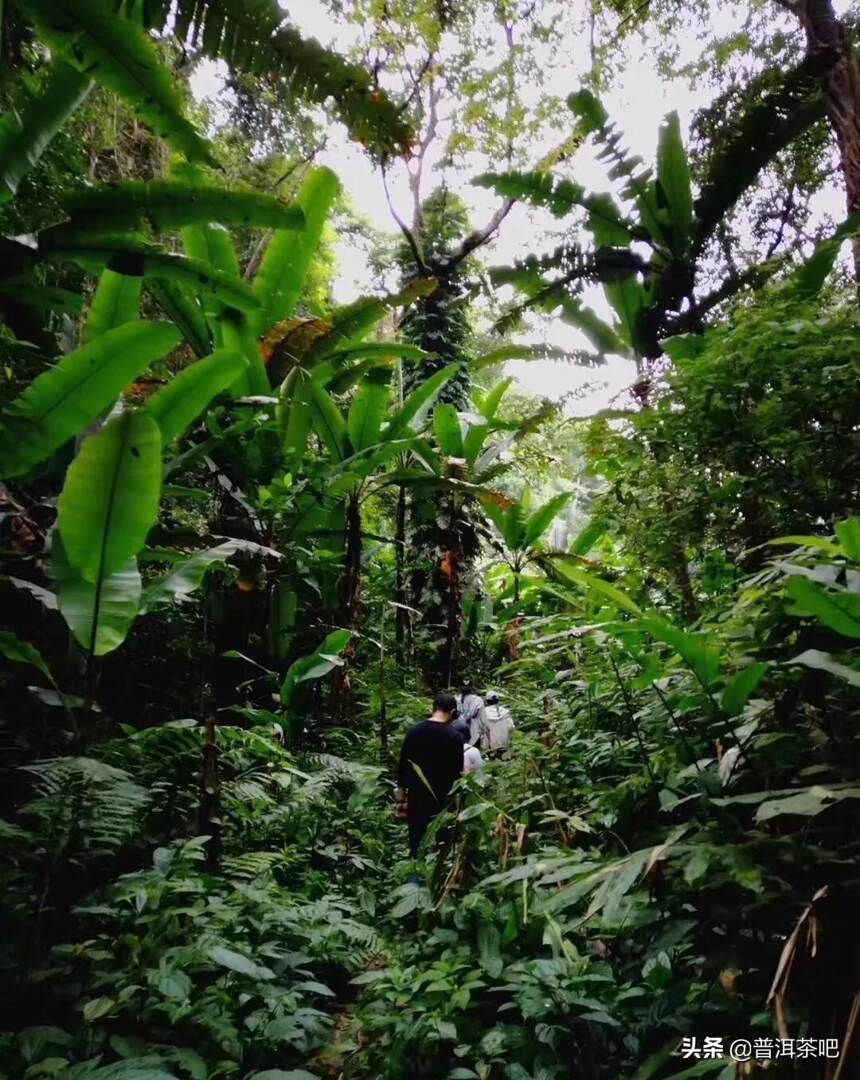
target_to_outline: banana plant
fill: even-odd
[[[557,517],[571,499],[571,493],[567,492],[555,496],[535,509],[531,510],[531,494],[529,489],[525,489],[519,499],[510,501],[509,505],[503,507],[499,502],[488,499],[483,500],[484,510],[498,531],[504,547],[503,559],[513,575],[513,599],[515,604],[519,602],[521,575],[528,565],[548,556],[541,542]]]
[[[591,362],[611,353],[635,358],[641,372],[663,352],[661,339],[686,332],[700,333],[706,313],[748,283],[766,278],[776,268],[768,264],[732,275],[703,296],[696,292],[703,248],[741,193],[732,182],[715,186],[708,175],[703,183],[708,199],[694,200],[689,165],[676,112],[668,114],[659,131],[655,170],[644,167],[642,160],[627,153],[604,107],[590,91],[582,90],[568,98],[581,137],[594,137],[611,178],[622,181],[622,206],[609,193],[591,194],[575,181],[541,171],[486,174],[474,181],[507,197],[547,209],[558,219],[583,210],[592,245],[584,247],[565,241],[547,256],[531,256],[516,266],[490,271],[495,284],[512,284],[526,299],[503,320],[508,323],[529,307],[548,312],[559,310],[560,318],[581,330],[594,349]],[[611,325],[582,303],[577,294],[585,283],[599,281],[615,317]],[[718,154],[710,169],[718,175],[723,163]],[[747,185],[754,182],[758,169],[746,176]]]

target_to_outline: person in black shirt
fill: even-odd
[[[415,858],[420,842],[433,818],[444,808],[453,785],[463,772],[464,755],[462,738],[449,726],[457,710],[456,698],[449,693],[438,693],[434,699],[432,715],[428,719],[413,726],[406,734],[401,751],[397,780],[399,788],[398,799],[400,806],[406,805],[405,815],[408,823],[410,855]]]

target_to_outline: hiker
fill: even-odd
[[[405,736],[401,752],[397,779],[398,785],[397,800],[399,816],[405,816],[408,824],[410,856],[415,859],[422,838],[433,818],[444,809],[452,787],[464,771],[464,742],[451,725],[457,709],[456,699],[450,693],[438,693],[434,699],[432,713],[429,718],[411,727]]]
[[[499,704],[498,694],[494,692],[489,692],[486,697],[484,716],[483,736],[485,748],[492,756],[507,756],[511,732],[515,726],[510,710]]]
[[[475,688],[469,683],[465,683],[461,689],[458,701],[458,714],[453,726],[456,731],[460,734],[464,744],[479,745],[484,721],[484,701]]]
[[[469,744],[465,744],[463,755],[464,760],[463,769],[465,775],[483,768],[483,758],[477,746]]]

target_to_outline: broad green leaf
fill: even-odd
[[[540,345],[536,346],[524,345],[507,345],[492,350],[470,361],[469,366],[472,371],[487,367],[497,366],[511,360],[548,360],[571,361],[576,357],[571,351]],[[514,381],[508,378],[507,383]]]
[[[76,227],[90,227],[105,231],[137,230],[145,221],[158,231],[173,230],[192,224],[207,224],[211,222],[278,229],[303,229],[304,215],[300,208],[290,205],[275,197],[251,191],[231,191],[208,184],[198,184],[183,178],[151,181],[129,180],[106,186],[91,188],[68,195],[63,201],[64,208]]]
[[[494,419],[502,399],[509,388],[515,381],[513,378],[509,377],[500,380],[486,395],[481,402],[478,410],[481,416],[490,422]]]
[[[189,997],[193,988],[193,983],[187,974],[180,970],[168,970],[156,972],[152,980],[152,984],[157,991],[172,1000],[186,1001]]]
[[[814,785],[782,798],[762,802],[754,816],[757,824],[783,815],[814,816],[829,808],[833,803],[846,799],[860,799],[860,787],[829,787]]]
[[[144,411],[157,422],[161,430],[162,442],[166,445],[183,432],[190,423],[197,418],[216,395],[228,389],[247,368],[247,362],[244,356],[231,348],[216,351],[209,356],[190,365],[173,378],[170,383],[148,400]]]
[[[144,412],[127,411],[110,422],[97,434],[86,439],[68,471],[58,502],[58,525],[66,556],[71,566],[86,580],[96,584],[122,567],[139,551],[156,519],[161,489],[161,435],[157,422]]]
[[[766,542],[770,545],[799,547],[798,546],[811,547],[829,555],[839,555],[843,553],[839,544],[821,537],[801,535],[790,535],[776,538]]]
[[[82,1010],[84,1020],[89,1023],[107,1015],[116,1009],[116,1001],[108,997],[99,997],[90,1000],[85,1003]]]
[[[247,957],[235,951],[219,946],[214,946],[208,949],[207,955],[215,963],[237,973],[259,980],[267,981],[275,978],[274,973],[268,968],[258,965]]]
[[[0,205],[14,196],[21,181],[28,171],[36,165],[50,142],[65,122],[83,102],[93,86],[92,80],[58,59],[54,64],[41,94],[26,104],[21,113],[8,113],[0,117]]]
[[[293,662],[288,670],[281,686],[280,695],[281,705],[290,706],[296,686],[303,681],[323,677],[337,666],[336,658],[346,647],[353,635],[347,630],[336,630],[331,632],[314,652]]]
[[[112,405],[123,388],[151,363],[163,356],[178,344],[180,339],[178,332],[167,323],[139,322],[125,324],[105,333],[65,357],[38,378],[4,412],[0,434],[0,475],[13,476],[22,474],[55,451]]]
[[[269,376],[251,327],[251,320],[246,313],[228,307],[222,313],[220,322],[223,345],[240,352],[245,359],[246,368],[231,388],[235,397],[240,397],[247,393],[251,395],[268,395],[272,392]]]
[[[154,131],[190,160],[200,160],[215,164],[205,141],[183,114],[180,96],[174,86],[170,71],[161,61],[153,43],[137,21],[119,16],[107,0],[15,0],[26,15],[35,20],[42,36],[55,56],[63,59],[86,76],[99,82],[127,102]]]
[[[602,354],[612,354],[625,355],[628,350],[626,344],[611,326],[603,320],[593,311],[583,305],[574,297],[561,301],[561,312],[560,316],[563,321],[580,329],[592,345]]]
[[[525,523],[525,531],[524,538],[526,547],[532,547],[539,541],[561,511],[567,505],[573,493],[563,493],[556,496],[540,507],[530,515]]]
[[[591,134],[603,127],[609,119],[606,109],[591,91],[584,88],[569,95],[567,102],[568,106],[575,114],[580,121],[584,131]]]
[[[38,649],[31,644],[20,639],[17,635],[10,631],[0,630],[0,652],[8,661],[30,665],[37,669],[54,684],[54,679],[44,659]]]
[[[135,558],[131,558],[123,567],[103,579],[100,587],[85,580],[70,566],[63,550],[61,537],[55,532],[52,547],[52,564],[57,583],[57,596],[59,609],[73,635],[82,647],[96,656],[104,655],[119,647],[125,639],[138,613],[142,589],[141,579]]]
[[[107,269],[102,272],[89,309],[82,333],[82,343],[85,344],[107,331],[139,319],[142,278],[119,274]]]
[[[835,530],[839,544],[847,557],[854,562],[860,562],[860,517],[851,517],[836,523]]]
[[[196,552],[187,559],[177,564],[165,575],[148,586],[145,592],[141,606],[141,613],[153,610],[160,606],[172,603],[181,603],[187,600],[202,583],[207,573],[214,568],[223,568],[230,557],[240,551],[260,551],[259,545],[249,541],[230,539],[219,545]]]
[[[383,419],[390,399],[391,392],[390,388],[391,374],[389,369],[382,368],[369,372],[362,380],[349,409],[347,424],[349,439],[354,452],[359,452],[375,445],[378,441]]]
[[[465,459],[466,455],[458,412],[452,404],[437,404],[434,409],[433,416],[433,426],[436,439],[442,452],[449,457]]]
[[[622,281],[608,283],[604,286],[607,299],[619,318],[622,337],[634,352],[639,352],[640,330],[640,318],[646,307],[646,296],[644,288],[635,278],[631,277]]]
[[[311,421],[319,437],[333,458],[339,462],[347,456],[347,425],[334,400],[321,386],[311,380],[306,385],[307,400],[311,413]]]
[[[314,170],[304,182],[295,200],[295,205],[301,209],[305,218],[305,229],[299,232],[280,230],[274,233],[267,247],[253,283],[254,292],[261,304],[261,310],[254,320],[254,328],[258,334],[275,323],[291,315],[301,292],[309,265],[317,248],[329,210],[340,188],[339,182],[334,173],[324,167]]]
[[[816,617],[826,626],[847,637],[860,638],[860,595],[846,592],[837,593],[826,590],[816,583],[805,577],[793,576],[786,582],[786,593],[789,599],[787,609],[791,614],[803,617]]]
[[[613,605],[634,615],[638,616],[642,614],[641,608],[624,592],[601,578],[577,565],[578,559],[566,559],[561,556],[554,556],[546,561],[546,567],[565,581],[578,585],[590,591],[595,592],[609,600]]]
[[[672,249],[676,255],[683,255],[687,247],[694,223],[694,213],[689,164],[681,136],[678,112],[671,112],[660,127],[657,155],[657,174],[658,192],[662,192],[668,208],[672,227]]]
[[[853,213],[837,228],[833,235],[819,242],[812,255],[793,272],[791,279],[796,293],[802,298],[811,298],[819,293],[835,264],[841,248],[845,240],[860,233],[860,213]]]
[[[805,651],[786,663],[790,665],[798,664],[825,671],[855,686],[860,686],[860,670],[848,666],[835,660],[830,653],[819,650],[811,649]]]
[[[83,298],[80,293],[57,287],[36,283],[25,275],[6,279],[0,286],[0,296],[8,297],[17,305],[28,306],[39,312],[55,312],[72,316],[78,315],[83,307]]]
[[[146,288],[163,312],[174,324],[198,357],[206,357],[212,350],[211,333],[203,311],[197,298],[185,288],[173,282],[151,278],[146,283]]]
[[[709,688],[719,675],[720,657],[718,649],[702,636],[679,628],[657,616],[650,616],[640,620],[640,625],[654,638],[666,644],[691,667],[703,684]]]
[[[419,431],[423,425],[433,403],[443,387],[461,368],[461,364],[450,364],[435,373],[423,382],[407,397],[402,406],[392,417],[387,426],[385,435],[387,439],[402,435],[406,430]]]
[[[751,664],[737,672],[726,685],[721,696],[721,707],[727,715],[731,717],[740,714],[750,695],[755,689],[768,668],[767,664],[758,662]]]
[[[284,403],[278,410],[280,426],[283,433],[283,445],[287,466],[294,469],[304,454],[311,427],[312,413],[309,397],[310,378],[301,368],[293,367],[285,379],[281,388],[281,396]]]
[[[354,344],[335,347],[327,357],[341,361],[356,359],[361,357],[374,358],[401,358],[417,362],[426,358],[428,354],[416,346],[406,343],[381,341],[383,342],[359,342]]]
[[[571,555],[583,557],[594,547],[595,543],[603,537],[606,531],[606,525],[598,519],[594,519],[579,532],[570,545],[569,551]]]
[[[39,255],[46,259],[75,262],[88,271],[99,272],[106,267],[124,275],[168,280],[213,300],[219,304],[250,312],[256,311],[260,304],[250,288],[242,280],[197,259],[166,253],[138,237],[67,230],[63,225],[41,233],[39,237]]]

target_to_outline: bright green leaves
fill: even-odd
[[[386,429],[386,438],[403,435],[421,429],[433,404],[444,385],[460,371],[460,364],[450,364],[435,373],[423,382],[407,397],[402,406],[391,418]]]
[[[317,247],[328,213],[340,186],[336,175],[325,167],[313,171],[305,181],[294,202],[304,214],[305,227],[301,232],[277,231],[269,242],[253,284],[254,293],[262,306],[254,324],[258,332],[291,315],[300,294],[310,262]]]
[[[280,696],[281,703],[285,706],[290,706],[297,687],[301,683],[322,678],[335,668],[344,664],[339,654],[346,648],[352,636],[350,631],[341,629],[330,632],[314,652],[295,661],[288,670],[281,687]]]
[[[53,67],[41,95],[30,102],[21,114],[9,113],[0,118],[0,205],[15,195],[20,182],[29,170],[36,165],[50,141],[86,97],[93,85],[90,79],[62,61],[58,61]]]
[[[106,0],[16,0],[26,16],[35,18],[41,34],[54,53],[87,77],[96,80],[122,98],[161,136],[188,159],[214,163],[205,141],[183,114],[181,102],[168,70],[161,62],[154,44],[137,21],[120,17]]]
[[[758,685],[768,668],[768,664],[757,662],[743,668],[732,677],[726,685],[721,696],[721,707],[726,714],[731,717],[741,713],[748,699]]]
[[[312,423],[319,437],[334,460],[341,461],[347,456],[348,450],[347,424],[334,401],[328,393],[311,379],[307,384],[307,401]]]
[[[524,533],[524,542],[527,547],[532,547],[538,543],[557,517],[565,507],[571,498],[571,493],[562,493],[549,500],[531,514],[525,522]]]
[[[36,379],[4,412],[0,434],[0,475],[13,476],[22,474],[55,451],[108,408],[127,384],[148,365],[163,356],[179,343],[179,335],[173,327],[162,323],[134,321],[106,332],[65,357],[56,365]]]
[[[378,443],[383,420],[391,396],[390,385],[391,373],[388,367],[370,370],[362,380],[350,407],[347,419],[347,427],[349,438],[353,451],[358,453]]]
[[[792,614],[804,617],[816,617],[826,626],[844,636],[860,639],[860,594],[847,592],[832,592],[803,576],[791,576],[786,585],[786,592],[788,599],[788,611]]]
[[[718,678],[720,671],[720,651],[702,635],[682,630],[658,616],[650,616],[640,620],[638,624],[655,639],[668,645],[692,669],[704,687],[710,687]]]
[[[138,614],[142,590],[141,578],[134,557],[128,559],[120,568],[97,583],[87,581],[70,566],[64,552],[61,537],[55,532],[52,553],[52,565],[57,584],[57,598],[60,611],[75,638],[81,646],[95,656],[105,655],[120,646],[128,634]]]
[[[134,180],[74,193],[65,199],[64,207],[76,227],[111,231],[136,230],[145,222],[160,231],[213,222],[278,229],[299,230],[304,228],[304,215],[299,207],[287,204],[278,198],[250,191],[232,191],[183,179],[170,179],[145,182]]]
[[[110,270],[103,270],[92,301],[82,333],[82,343],[86,343],[108,331],[139,318],[142,279],[115,273]]]
[[[683,255],[687,248],[692,234],[694,222],[694,212],[689,165],[686,152],[681,138],[678,114],[672,111],[665,119],[660,129],[657,154],[657,192],[658,204],[668,212],[670,246],[676,255]]]
[[[144,411],[158,422],[164,444],[168,443],[178,436],[206,407],[216,395],[228,389],[247,370],[247,361],[243,355],[235,350],[222,349],[191,365],[174,377],[171,382],[150,399]]]
[[[434,410],[433,423],[434,433],[439,446],[443,453],[452,458],[465,459],[466,455],[459,416],[454,406],[450,404],[436,405]]]
[[[129,411],[109,422],[98,434],[87,439],[67,473],[65,484],[58,502],[58,525],[68,563],[86,580],[96,584],[122,567],[139,551],[156,519],[161,488],[161,435],[157,422],[148,413]]]

